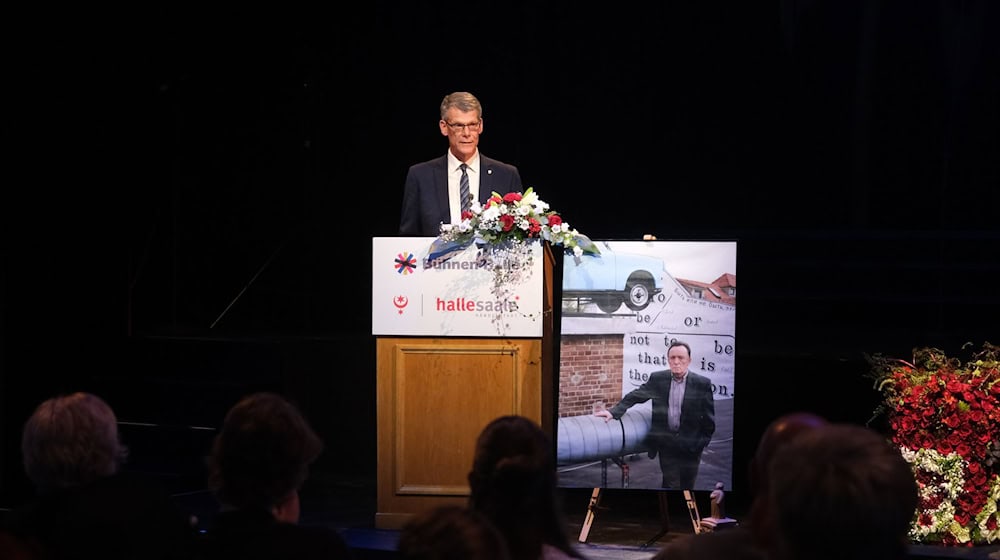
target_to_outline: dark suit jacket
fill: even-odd
[[[410,167],[406,177],[399,231],[400,236],[439,236],[441,223],[451,223],[448,191],[447,154],[435,159],[415,164]],[[522,186],[518,169],[513,165],[489,158],[480,153],[480,181],[478,197],[479,202],[485,202],[493,192],[504,194],[511,192],[521,192]]]
[[[615,419],[620,419],[631,406],[652,399],[651,427],[645,441],[650,449],[661,449],[669,441],[691,453],[700,452],[708,445],[715,430],[715,411],[711,383],[707,377],[689,371],[682,405],[679,432],[673,435],[668,428],[668,405],[669,394],[673,384],[670,370],[652,372],[647,382],[625,395],[619,403],[609,410]]]

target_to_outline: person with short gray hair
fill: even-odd
[[[127,456],[127,448],[120,443],[116,414],[103,399],[91,393],[77,392],[72,394],[51,398],[39,404],[24,426],[22,437],[22,453],[25,472],[41,493],[48,493],[85,484],[116,473]]]
[[[25,543],[42,557],[63,559],[94,558],[121,560],[140,558],[152,560],[188,560],[193,552],[195,533],[192,518],[179,507],[161,484],[142,473],[128,471],[124,466],[128,448],[120,442],[117,417],[109,404],[94,393],[76,392],[50,398],[39,404],[24,425],[21,442],[25,472],[36,488],[37,496],[14,511],[4,530],[16,540]]]
[[[413,165],[408,169],[405,181],[399,231],[400,236],[439,236],[442,224],[456,224],[475,202],[483,203],[495,192],[501,195],[522,190],[521,176],[516,166],[486,156],[479,151],[479,139],[485,127],[482,104],[471,92],[458,91],[446,95],[441,102],[439,128],[441,135],[448,139],[448,149],[445,155]]]

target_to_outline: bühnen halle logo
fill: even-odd
[[[416,268],[416,258],[412,252],[406,251],[398,253],[393,262],[393,266],[398,274],[405,276],[415,272]],[[409,302],[409,298],[401,294],[393,297],[393,302],[398,314],[402,315]]]

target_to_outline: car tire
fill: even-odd
[[[640,311],[646,308],[649,304],[651,300],[651,287],[645,282],[640,281],[627,283],[626,290],[625,304],[633,311]]]

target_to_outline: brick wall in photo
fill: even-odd
[[[623,340],[621,334],[604,334],[600,335],[562,335],[560,350],[558,417],[576,416],[594,413],[594,402],[603,402],[611,406],[621,399],[623,360]]]

